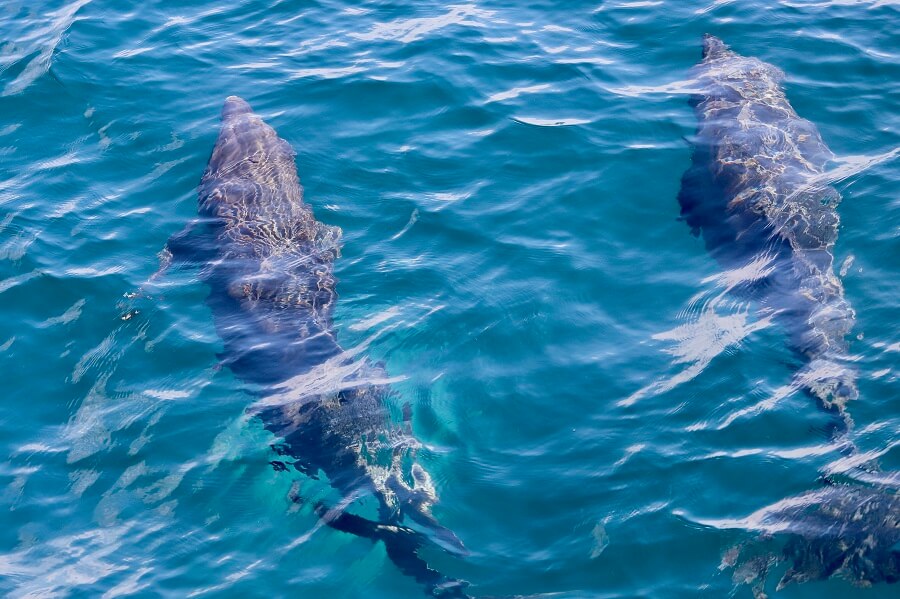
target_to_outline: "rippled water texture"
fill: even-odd
[[[448,575],[469,581],[472,596],[725,597],[733,590],[732,573],[719,568],[724,552],[757,534],[737,525],[768,505],[817,489],[819,476],[849,468],[824,434],[827,418],[789,384],[798,365],[777,325],[727,289],[747,272],[725,272],[678,218],[677,195],[696,121],[687,101],[704,31],[785,71],[787,96],[800,115],[813,121],[837,158],[829,174],[843,197],[835,260],[856,319],[849,348],[859,372],[860,398],[850,405],[857,447],[885,470],[900,470],[898,390],[900,263],[900,11],[889,1],[480,2],[476,4],[225,1],[4,0],[0,7],[0,365],[6,394],[0,410],[0,591],[11,596],[417,597],[423,591],[389,562],[382,546],[319,526],[312,510],[287,498],[296,479],[309,497],[326,496],[327,483],[272,469],[271,435],[246,411],[255,400],[217,357],[222,348],[196,271],[173,270],[157,296],[127,299],[157,268],[156,252],[196,213],[196,189],[218,131],[218,115],[225,96],[239,94],[294,147],[306,197],[321,221],[344,230],[335,319],[340,342],[384,363],[395,388],[392,409],[411,403],[414,429],[440,498],[434,514],[467,545],[467,558],[427,549],[428,562]],[[896,585],[862,590],[831,580],[787,587],[782,597],[893,597]]]

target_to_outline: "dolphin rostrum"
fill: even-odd
[[[331,321],[336,298],[333,262],[339,254],[341,230],[316,221],[309,205],[303,201],[292,148],[241,99],[231,95],[223,106],[221,129],[199,189],[199,219],[170,239],[162,255],[164,268],[174,260],[201,265],[201,277],[210,287],[208,302],[224,347],[223,362],[261,398],[252,410],[280,441],[272,447],[284,458],[271,462],[280,471],[290,466],[312,477],[323,472],[342,499],[340,509],[316,503],[313,509],[323,522],[335,529],[385,543],[388,557],[405,573],[424,585],[431,596],[464,597],[464,583],[436,572],[417,554],[424,540],[457,554],[466,552],[459,539],[434,519],[429,509],[436,499],[429,475],[415,459],[417,445],[410,432],[407,412],[404,426],[392,426],[385,400],[390,392],[384,369],[364,359],[356,359],[339,345]],[[375,497],[378,517],[374,521],[343,509],[359,497]]]
[[[814,125],[796,114],[780,85],[783,75],[777,68],[758,59],[738,55],[717,38],[707,34],[703,41],[702,61],[693,70],[698,90],[691,100],[698,120],[691,167],[684,173],[679,199],[682,215],[695,235],[701,234],[710,253],[722,264],[731,267],[754,264],[755,270],[766,274],[751,287],[764,312],[775,315],[788,333],[790,345],[805,364],[796,375],[795,385],[810,394],[822,409],[835,416],[834,436],[846,434],[851,422],[845,408],[858,395],[855,372],[849,363],[847,337],[856,319],[833,268],[833,251],[839,223],[836,207],[841,197],[826,181],[825,167],[833,157]]]

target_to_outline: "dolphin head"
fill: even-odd
[[[221,115],[223,121],[234,117],[246,114],[252,114],[253,110],[247,102],[240,97],[232,95],[232,96],[227,97],[223,106]]]
[[[225,217],[229,223],[235,223],[237,214],[241,216],[240,224],[245,227],[249,221],[272,226],[273,222],[291,213],[292,207],[300,205],[302,193],[297,176],[293,150],[287,142],[278,137],[277,133],[257,115],[246,101],[236,96],[229,96],[225,101],[221,112],[222,120],[219,134],[201,183],[200,194],[200,209],[203,214],[214,217]]]
[[[702,45],[702,57],[705,59],[712,60],[718,58],[724,54],[728,49],[725,43],[717,37],[710,34],[704,34]]]

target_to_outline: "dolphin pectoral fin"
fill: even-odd
[[[416,531],[421,534],[432,544],[453,555],[460,557],[465,557],[471,554],[461,540],[448,528],[442,525],[431,515],[415,509],[406,510],[401,509],[402,516],[409,518],[418,525],[422,527],[423,531]]]
[[[151,277],[151,281],[159,277],[172,267],[196,265],[205,263],[212,259],[216,250],[214,238],[209,233],[208,229],[209,225],[207,221],[202,219],[194,219],[186,225],[184,229],[173,235],[168,239],[166,244],[159,254],[160,260],[160,266],[156,273]]]
[[[722,193],[714,178],[710,168],[714,147],[696,142],[692,142],[693,150],[691,160],[691,165],[683,174],[678,195],[678,201],[681,208],[679,220],[685,221],[690,228],[692,235],[698,237],[702,229],[709,227],[721,226],[722,216]]]
[[[400,506],[399,510],[401,518],[408,519],[419,526],[415,531],[422,535],[425,540],[447,552],[458,557],[465,557],[469,555],[469,551],[452,530],[440,524],[434,516],[430,514],[429,507],[434,501],[434,496],[421,489],[414,489],[406,495],[404,503]]]
[[[156,295],[148,292],[171,268],[186,265],[206,263],[213,257],[215,249],[213,240],[206,230],[207,225],[203,220],[195,219],[188,224],[183,230],[171,236],[162,250],[158,253],[159,265],[156,271],[136,290],[125,293],[124,297],[129,301],[118,306],[122,311],[120,320],[130,320],[141,312],[134,307],[135,302]]]
[[[801,583],[808,580],[808,575],[799,571],[792,567],[787,570],[776,586],[776,591],[781,591],[787,586],[793,583]]]
[[[423,535],[407,527],[390,524],[382,524],[337,508],[329,509],[323,502],[317,502],[314,506],[314,511],[323,523],[336,530],[372,540],[373,542],[380,541],[384,543],[389,559],[406,575],[413,577],[416,581],[425,586],[429,595],[436,597],[462,599],[468,597],[463,590],[469,584],[463,581],[448,578],[430,567],[418,554],[418,550],[422,547]]]
[[[679,219],[687,223],[693,236],[698,237],[705,222],[704,216],[704,209],[709,202],[708,194],[711,186],[704,175],[702,167],[694,165],[684,173],[678,196],[678,201],[681,208]]]
[[[401,519],[408,519],[419,526],[415,531],[432,544],[449,553],[460,557],[464,557],[470,554],[460,539],[448,528],[442,525],[430,514],[430,508],[437,500],[432,482],[427,472],[414,462],[411,473],[415,482],[412,487],[406,484],[396,471],[386,481],[386,486],[397,496],[399,505],[397,509]]]

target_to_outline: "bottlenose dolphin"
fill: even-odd
[[[778,562],[787,562],[789,566],[777,586],[777,591],[791,583],[825,579],[837,575],[857,586],[867,587],[877,583],[895,583],[900,581],[900,495],[885,488],[873,488],[856,485],[834,485],[786,499],[758,511],[742,521],[716,525],[722,528],[738,528],[755,530],[763,534],[763,541],[737,546],[726,554],[722,567],[734,567],[734,582],[752,584],[755,596],[764,598],[767,574]]]
[[[824,410],[836,416],[834,435],[844,437],[842,449],[855,453],[855,446],[845,437],[851,423],[845,404],[859,396],[845,338],[854,324],[854,314],[834,273],[832,252],[839,223],[835,208],[841,197],[827,182],[826,166],[833,157],[813,124],[797,115],[780,86],[783,74],[770,64],[735,53],[715,36],[705,35],[701,62],[693,72],[698,91],[691,99],[699,123],[693,142],[692,164],[683,177],[679,199],[683,216],[695,234],[702,234],[707,248],[724,266],[754,265],[760,279],[747,282],[748,292],[768,312],[775,314],[789,334],[790,344],[806,363],[794,379]],[[776,561],[789,561],[790,567],[777,587],[805,580],[822,580],[838,574],[861,586],[900,580],[900,497],[884,476],[862,476],[873,484],[832,484],[760,510],[735,526],[762,531],[770,540],[787,539],[783,549],[775,553],[759,553],[759,542],[737,548],[728,556],[727,565],[736,566],[735,582],[755,582],[756,597],[764,597],[765,574]]]
[[[784,75],[771,64],[733,52],[719,39],[707,34],[703,40],[702,60],[693,71],[698,90],[690,99],[698,120],[691,167],[684,174],[679,195],[681,213],[695,235],[702,234],[707,250],[721,263],[730,267],[749,265],[766,274],[749,287],[762,310],[775,315],[787,331],[791,346],[805,363],[795,377],[795,385],[809,393],[824,410],[836,416],[834,435],[846,433],[851,423],[845,405],[858,396],[854,370],[849,364],[847,337],[856,317],[833,270],[833,253],[839,222],[835,208],[841,197],[826,181],[826,166],[833,157],[814,125],[796,114],[780,85]]]
[[[464,553],[462,544],[452,532],[438,524],[429,509],[436,500],[428,473],[414,458],[417,445],[410,432],[406,413],[404,426],[392,426],[385,400],[390,392],[384,369],[341,349],[331,322],[336,299],[333,262],[339,254],[341,231],[316,220],[310,207],[303,199],[292,148],[240,98],[231,95],[224,103],[220,132],[199,188],[199,218],[170,240],[162,254],[162,270],[175,261],[201,265],[201,277],[210,287],[208,302],[224,347],[221,359],[260,399],[252,410],[280,441],[272,447],[284,458],[271,462],[279,471],[291,466],[313,478],[321,471],[342,497],[339,508],[316,503],[313,508],[323,522],[336,529],[384,543],[390,559],[406,574],[416,578],[432,596],[465,597],[463,583],[433,571],[417,553],[425,539],[449,551]],[[359,497],[375,497],[378,519],[370,519],[343,509]]]

